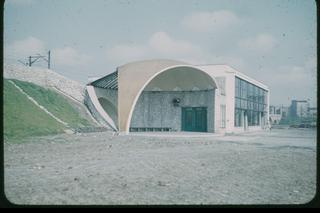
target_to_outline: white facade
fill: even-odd
[[[212,76],[217,80],[220,92],[220,96],[215,97],[220,99],[220,103],[216,102],[215,109],[221,108],[221,105],[225,106],[226,110],[225,117],[226,115],[226,123],[225,128],[221,127],[219,128],[219,132],[226,133],[241,132],[246,131],[263,129],[267,126],[269,115],[269,90],[267,86],[256,80],[249,77],[227,65],[200,65],[196,67],[198,67],[206,72]],[[243,123],[240,127],[235,126],[235,93],[236,77],[244,80],[266,91],[267,95],[266,107],[264,118],[261,118],[259,124],[257,125],[247,125],[248,121],[244,120],[247,118],[243,118]],[[225,85],[219,85],[219,78],[224,79]],[[221,113],[219,116],[220,117],[219,122],[222,122]],[[226,91],[221,93],[221,88]],[[261,120],[264,119],[263,123]]]

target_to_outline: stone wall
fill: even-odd
[[[178,91],[162,92],[150,92],[144,91],[139,98],[133,112],[130,128],[131,127],[135,128],[140,127],[159,127],[164,128],[168,127],[175,131],[181,131],[181,107],[207,107],[207,122],[208,132],[214,132],[214,90],[207,91],[198,91],[182,92]],[[181,101],[178,107],[174,106],[172,102],[174,98],[179,98]]]
[[[4,64],[4,70],[3,74],[4,78],[13,79],[29,82],[36,84],[43,87],[56,89],[57,90],[77,101],[83,103],[84,99],[84,85],[83,85],[76,81],[68,79],[65,77],[51,70],[44,68],[35,67],[31,67],[20,65]]]

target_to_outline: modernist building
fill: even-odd
[[[86,91],[86,104],[97,120],[109,126],[114,130],[127,133],[137,131],[183,131],[206,132],[236,132],[263,128],[267,124],[269,115],[269,91],[267,86],[245,75],[226,65],[191,65],[183,62],[170,60],[148,60],[129,63],[119,67],[112,73],[87,84]]]

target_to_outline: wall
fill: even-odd
[[[95,87],[94,88],[95,92],[98,99],[101,98],[105,98],[109,101],[116,107],[118,106],[118,90],[106,89]]]
[[[85,103],[92,114],[97,121],[102,124],[105,125],[107,124],[109,126],[114,130],[118,130],[117,126],[114,121],[105,109],[104,109],[99,100],[94,87],[90,85],[87,85],[86,88]]]
[[[150,92],[144,91],[139,98],[133,112],[131,123],[130,127],[169,127],[176,131],[181,131],[181,107],[207,107],[207,122],[208,132],[214,132],[214,90],[209,90],[207,91],[193,91],[189,92],[177,91],[163,92],[165,91],[157,92]],[[181,101],[179,107],[174,107],[172,101],[175,98],[179,98]]]
[[[96,120],[99,124],[110,129],[111,130],[112,130],[109,126],[109,125],[103,118],[97,110],[93,103],[92,102],[92,101],[87,91],[85,91],[84,102],[84,103],[87,107],[91,114]]]
[[[21,80],[22,81],[30,82],[43,87],[56,89],[68,97],[69,97],[78,102],[83,103],[84,99],[84,85],[76,81],[67,78],[51,70],[45,68],[37,67],[31,67],[19,65],[7,64],[3,65],[4,70],[3,74],[4,78]]]

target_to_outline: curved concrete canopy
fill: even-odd
[[[207,74],[203,72],[200,72],[191,67],[183,66],[184,67],[179,66],[181,67],[171,68],[169,72],[163,72],[155,77],[149,83],[144,89],[144,91],[182,91],[203,90],[207,90],[215,88],[215,84],[210,77],[209,79]]]
[[[136,103],[141,93],[145,89],[152,89],[153,86],[165,90],[173,90],[179,85],[184,90],[192,90],[194,86],[200,89],[209,89],[218,88],[214,78],[203,70],[183,62],[168,60],[149,60],[147,61],[140,61],[131,63],[118,67],[118,112],[119,130],[128,133],[130,125],[132,113]],[[155,77],[159,77],[159,81],[155,81],[149,85],[149,84]],[[187,82],[183,82],[177,78],[183,78]],[[169,70],[174,72],[171,72],[164,73]],[[202,85],[201,80],[205,80]],[[197,75],[196,80],[193,78]],[[169,78],[173,76],[173,80]],[[163,73],[163,75],[159,74]]]

